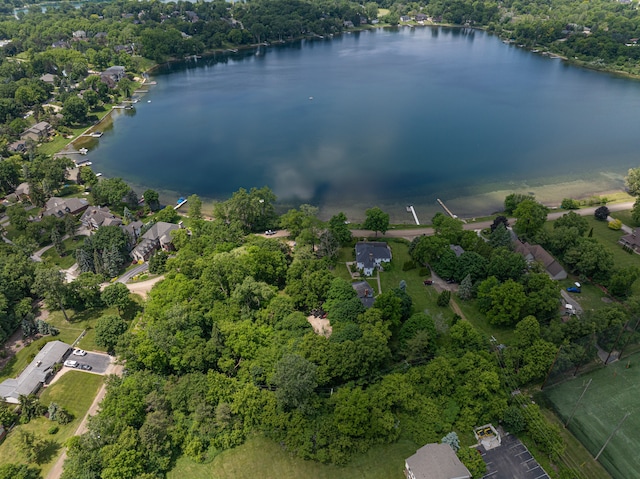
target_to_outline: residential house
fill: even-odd
[[[90,229],[95,230],[103,226],[118,226],[122,225],[122,220],[111,212],[107,207],[93,206],[87,208],[79,221],[86,227]]]
[[[567,274],[563,267],[555,260],[552,255],[539,245],[530,245],[529,243],[516,240],[514,250],[523,256],[528,263],[538,262],[542,264],[549,276],[554,280],[561,280],[567,278]]]
[[[70,48],[70,46],[68,42],[63,40],[60,40],[53,43],[52,43],[51,47],[54,48],[59,48],[66,49]]]
[[[56,77],[57,76],[49,73],[45,73],[47,74],[43,74],[40,78],[41,81],[50,85],[54,85]]]
[[[419,22],[423,22],[427,20],[427,15],[425,14],[420,13],[415,15],[415,20]]]
[[[362,271],[365,276],[372,276],[375,269],[380,269],[383,262],[390,262],[392,258],[391,251],[387,243],[381,242],[358,242],[355,247],[357,268]]]
[[[199,21],[200,20],[198,16],[195,12],[191,11],[186,11],[185,14],[187,18],[191,23],[195,23]]]
[[[163,222],[157,222],[146,232],[141,237],[141,241],[131,253],[132,257],[137,261],[146,261],[157,250],[161,249],[165,251],[170,251],[172,248],[171,231],[181,228],[175,224]]]
[[[346,21],[343,21],[343,26],[346,28],[353,28],[354,26],[353,22],[348,20],[344,20]]]
[[[124,45],[116,45],[113,50],[117,53],[125,53],[130,55],[134,53],[134,48],[133,44],[128,44]]]
[[[61,218],[68,214],[75,215],[84,211],[88,208],[89,204],[87,200],[83,198],[64,198],[52,197],[46,202],[44,211],[42,216],[54,216]]]
[[[115,84],[126,75],[124,66],[112,66],[104,70],[100,75],[102,79],[111,79]]]
[[[93,38],[100,43],[105,43],[107,40],[107,32],[102,31],[96,33]]]
[[[405,475],[407,479],[471,479],[471,475],[469,471],[459,459],[453,449],[447,444],[437,444],[435,443],[426,445],[417,450],[416,454],[410,457],[405,460]]]
[[[22,201],[26,200],[30,200],[30,185],[26,182],[24,182],[19,185],[18,186],[15,191],[15,194],[18,200]]]
[[[460,257],[465,251],[460,245],[456,245],[450,244],[449,246],[451,250],[455,253],[456,257]]]
[[[368,21],[367,17],[361,16],[359,18],[359,23],[362,25],[364,25],[368,23]]]
[[[352,283],[352,287],[356,292],[360,300],[365,308],[369,308],[373,306],[375,300],[374,295],[374,291],[370,284],[366,281],[361,281]]]
[[[27,147],[26,141],[25,140],[21,140],[12,143],[7,147],[9,152],[22,153],[26,151]]]
[[[86,31],[82,30],[78,30],[73,32],[72,33],[72,37],[74,41],[86,40],[87,38],[87,36]]]
[[[35,394],[43,384],[47,382],[53,374],[55,365],[62,362],[69,355],[70,347],[68,344],[56,340],[45,344],[32,361],[17,378],[7,379],[0,384],[0,398],[9,403],[15,404],[19,404],[19,396],[24,395]]]
[[[40,142],[47,139],[51,135],[53,131],[52,125],[47,122],[42,121],[32,126],[26,130],[21,133],[20,138],[24,140],[30,139],[36,142]]]
[[[400,17],[400,21],[403,22],[407,22],[411,21],[411,17],[404,15]]]
[[[131,249],[137,243],[139,236],[140,238],[141,231],[144,225],[141,221],[135,221],[121,227],[127,234],[129,238],[129,245]]]
[[[620,244],[625,248],[628,248],[636,253],[640,254],[640,236],[637,235],[637,230],[633,230],[632,234],[623,235],[618,242]]]

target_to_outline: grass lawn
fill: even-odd
[[[611,212],[610,216],[617,219],[621,220],[623,224],[632,227],[636,227],[640,226],[640,224],[636,223],[633,219],[630,210]]]
[[[183,478],[196,479],[255,479],[296,479],[302,477],[318,479],[403,479],[404,459],[415,453],[418,447],[413,442],[401,440],[393,444],[374,447],[366,453],[357,457],[350,463],[343,467],[322,464],[297,458],[286,452],[275,442],[260,436],[249,438],[245,444],[217,455],[209,464],[198,464],[185,457],[181,457],[172,471],[167,475],[168,479],[179,479]]]
[[[34,433],[37,437],[52,441],[41,459],[40,465],[44,477],[57,459],[64,445],[65,441],[73,435],[90,406],[103,382],[103,377],[98,375],[76,371],[69,371],[54,384],[45,389],[40,396],[41,403],[48,406],[49,402],[55,402],[69,411],[74,416],[74,420],[66,425],[59,425],[59,431],[54,435],[48,434],[48,429],[55,423],[46,418],[42,417],[36,419],[27,424],[16,426],[0,446],[0,464],[15,463],[28,463],[22,449],[19,431],[26,431]]]
[[[484,314],[477,309],[476,301],[465,301],[452,297],[456,302],[462,311],[464,316],[476,329],[480,331],[488,338],[494,337],[502,344],[510,344],[513,340],[515,335],[513,327],[504,328],[491,325]]]
[[[65,253],[65,256],[61,257],[56,250],[54,246],[43,253],[42,256],[43,262],[49,265],[55,265],[61,269],[68,269],[76,262],[74,254],[75,254],[75,250],[83,244],[86,237],[84,236],[77,236],[79,237],[69,238],[63,241],[63,245]]]
[[[586,218],[589,224],[589,228],[593,228],[593,237],[606,247],[613,255],[616,267],[621,267],[634,265],[640,267],[640,255],[627,253],[617,242],[622,236],[627,234],[622,231],[616,231],[609,229],[606,222],[598,221],[594,217],[588,216]]]

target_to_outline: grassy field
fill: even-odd
[[[59,431],[54,435],[48,434],[48,430],[52,425],[57,424],[44,417],[37,418],[27,424],[16,426],[0,446],[0,464],[15,463],[28,463],[24,454],[21,442],[20,431],[33,432],[37,437],[51,441],[42,458],[39,465],[42,469],[42,474],[44,478],[57,459],[67,439],[73,435],[90,406],[98,390],[104,381],[102,376],[76,371],[69,371],[54,384],[45,389],[42,393],[40,399],[42,404],[48,406],[50,402],[55,402],[69,411],[74,416],[74,420],[68,424],[59,426]]]
[[[566,421],[570,416],[589,379],[593,379],[568,426],[571,431],[590,452],[593,456],[597,455],[607,439],[616,428],[627,412],[631,413],[609,443],[599,459],[614,479],[627,479],[633,477],[640,477],[640,457],[637,453],[637,445],[640,441],[640,404],[636,399],[640,393],[640,354],[629,358],[631,367],[627,368],[627,359],[548,389],[545,393],[562,419]]]
[[[75,254],[75,250],[83,244],[86,237],[83,236],[73,238],[69,238],[63,241],[63,245],[65,253],[65,256],[61,257],[58,253],[55,248],[51,248],[42,254],[42,258],[43,262],[49,265],[54,265],[62,269],[68,269],[76,262],[74,254]]]
[[[276,443],[266,438],[258,436],[249,439],[244,445],[221,453],[208,464],[198,464],[185,457],[180,458],[171,472],[167,475],[168,479],[245,479],[296,479],[302,477],[321,479],[403,479],[404,459],[415,453],[417,447],[414,443],[404,440],[385,446],[376,446],[366,453],[357,457],[350,463],[343,467],[322,464],[297,458],[288,453]]]

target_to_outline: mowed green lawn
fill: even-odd
[[[172,471],[167,475],[167,479],[297,479],[302,478],[325,479],[403,479],[404,459],[415,453],[418,447],[411,441],[403,440],[384,446],[376,446],[363,455],[358,456],[350,463],[343,467],[323,464],[294,457],[275,442],[262,436],[256,436],[248,439],[245,444],[230,450],[224,451],[215,457],[210,463],[198,464],[185,457],[181,457]]]
[[[59,425],[59,431],[55,434],[48,434],[49,428],[57,423],[43,417],[35,419],[26,424],[15,427],[0,446],[0,464],[17,463],[28,464],[22,449],[20,431],[33,432],[38,438],[51,441],[39,465],[42,469],[42,476],[46,477],[47,473],[55,462],[64,447],[65,441],[73,435],[93,401],[103,382],[103,376],[77,371],[68,371],[58,381],[45,389],[40,396],[41,403],[47,406],[53,401],[70,412],[75,418],[67,425]]]
[[[615,479],[627,479],[640,476],[640,456],[637,452],[637,446],[640,442],[640,403],[636,400],[640,393],[640,355],[636,355],[548,389],[545,394],[553,404],[561,418],[565,421],[569,418],[589,380],[593,381],[579,404],[569,425],[569,429],[585,446],[593,456],[597,455],[607,439],[620,423],[627,412],[631,413],[607,446],[599,460]]]
[[[42,254],[43,262],[48,265],[54,265],[61,269],[68,269],[76,262],[75,255],[75,250],[84,243],[86,236],[80,236],[73,238],[69,238],[63,241],[64,252],[64,256],[61,257],[58,253],[55,247],[50,248]]]

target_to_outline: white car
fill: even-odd
[[[86,351],[85,351],[81,349],[76,349],[73,351],[73,355],[80,356],[85,356],[87,354]]]
[[[73,368],[77,368],[78,366],[78,362],[74,360],[65,360],[64,362],[64,366]]]
[[[269,236],[277,234],[276,233],[276,232],[272,230],[267,230],[266,232],[265,230],[265,235]]]

